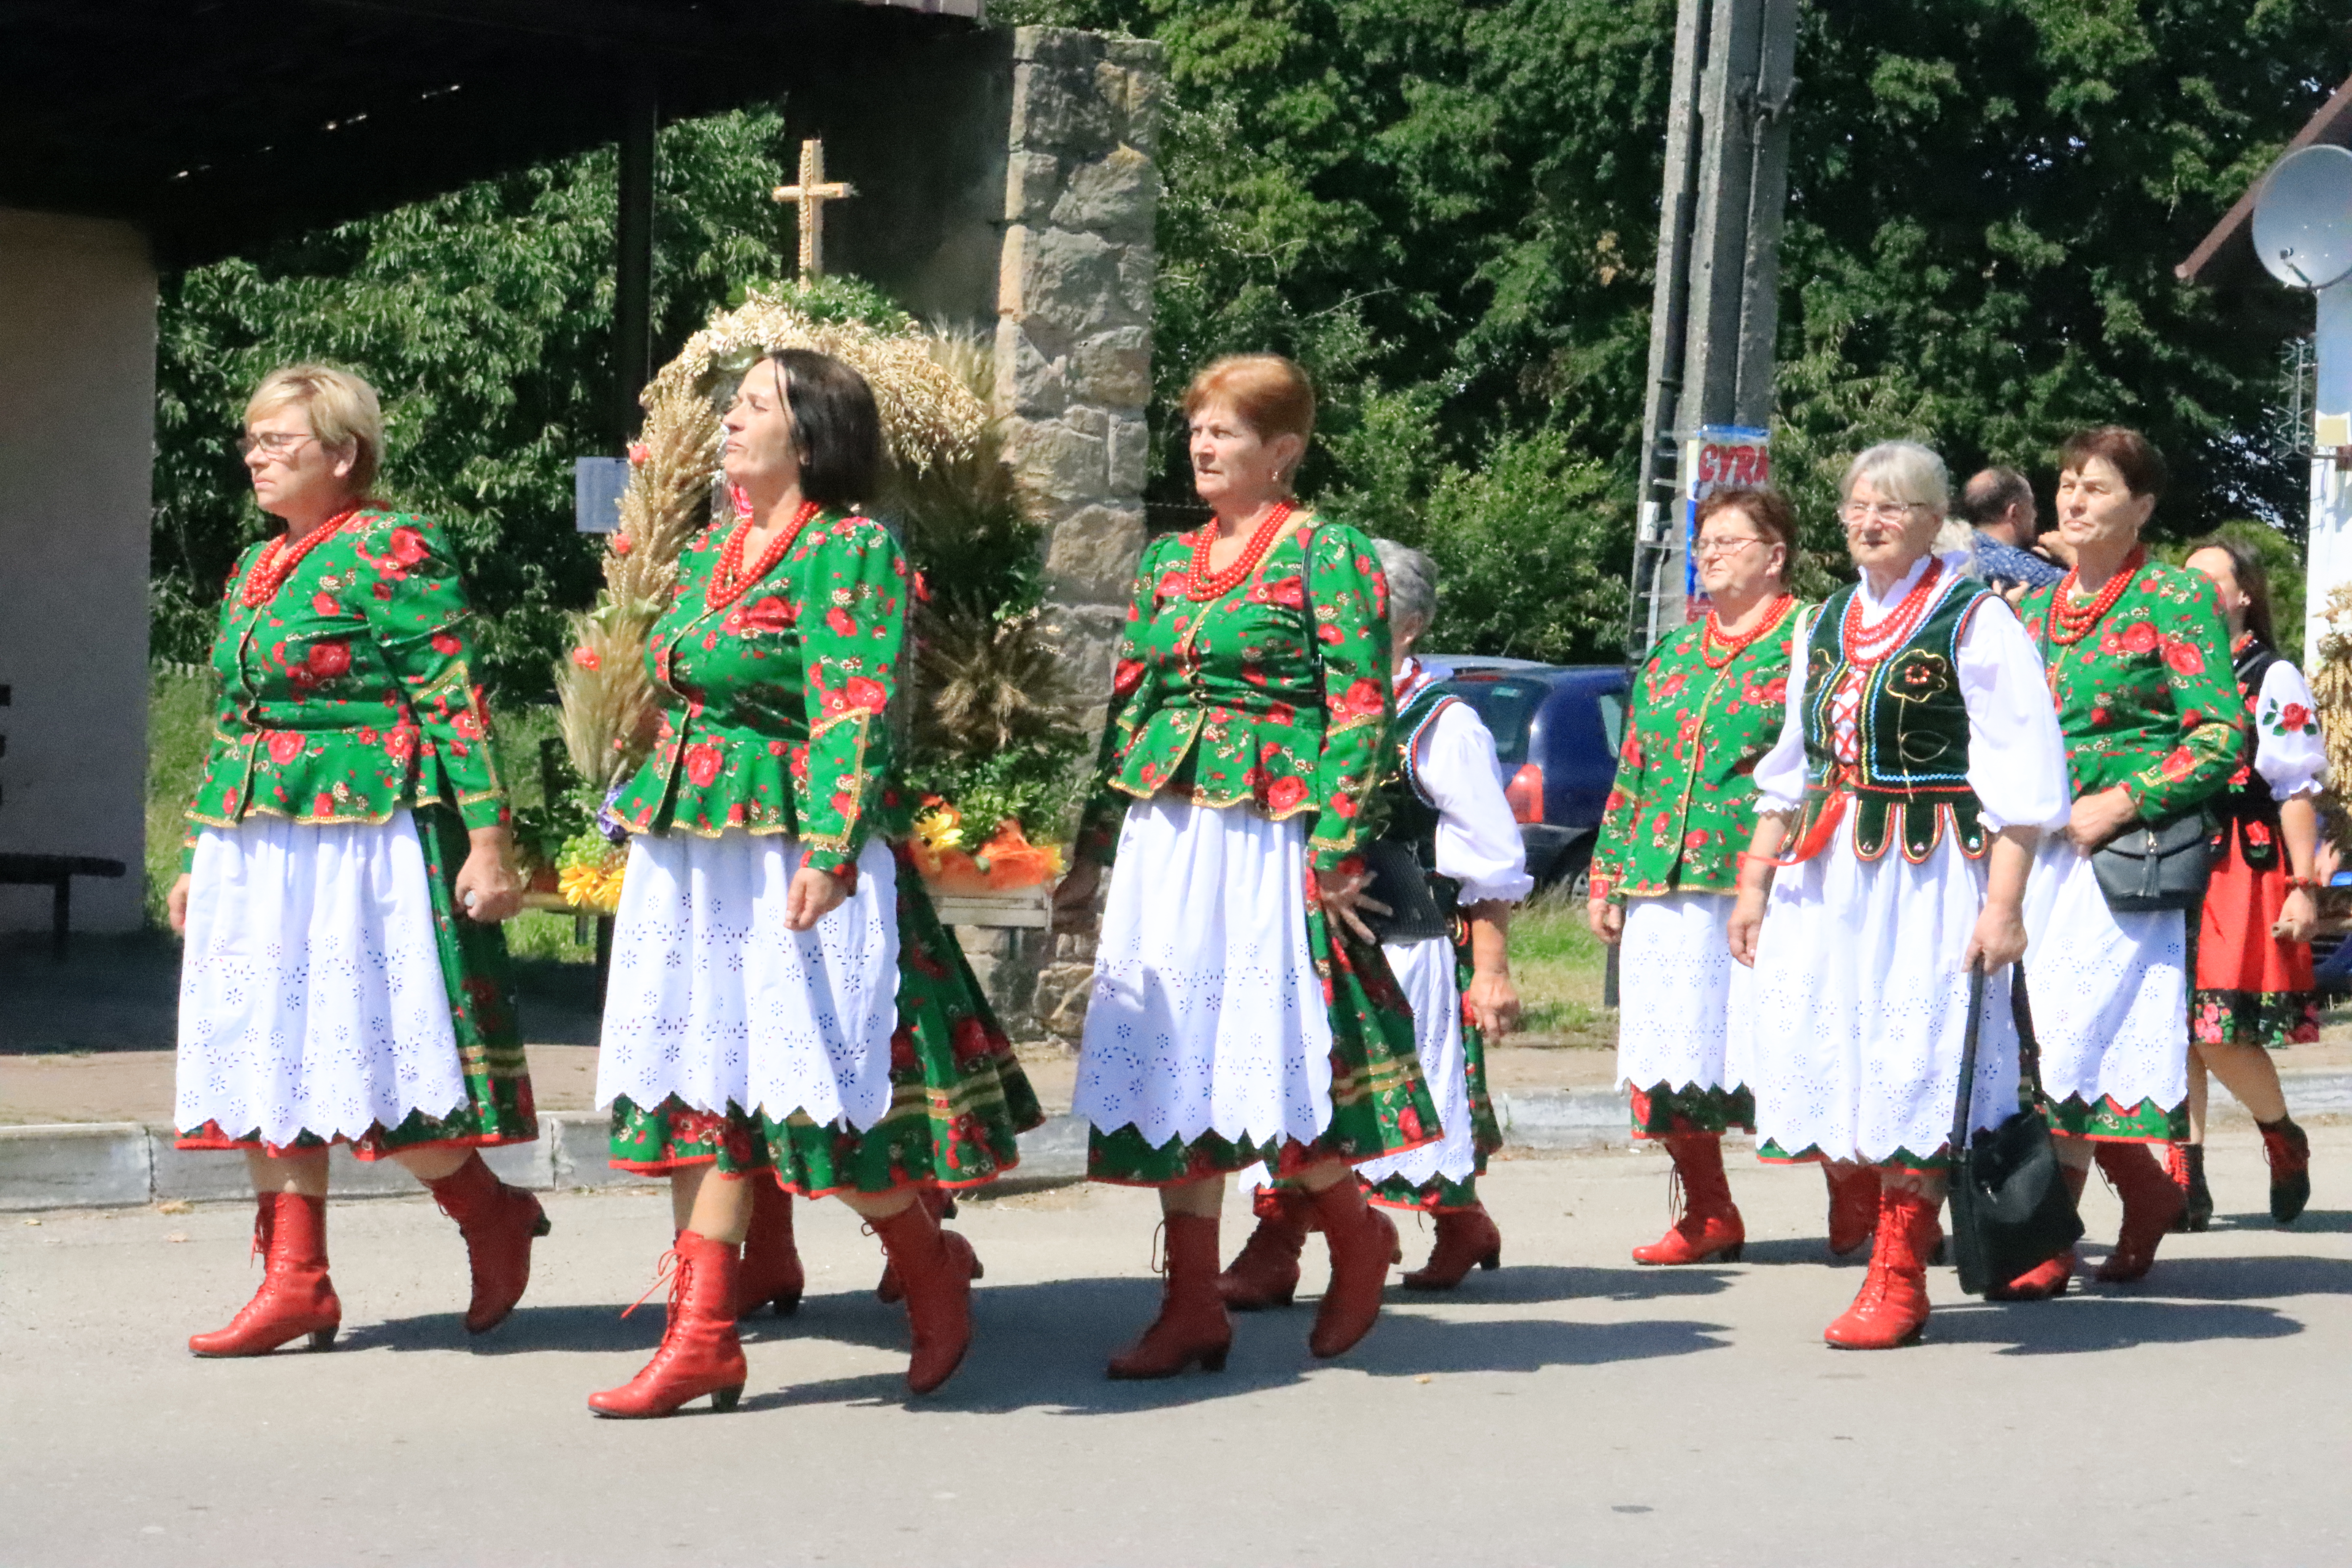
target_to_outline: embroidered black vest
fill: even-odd
[[[2244,758],[2228,788],[2210,804],[2220,822],[2216,843],[2217,853],[2227,846],[2218,836],[2234,830],[2247,866],[2260,869],[2279,863],[2280,813],[2269,785],[2254,766],[2260,737],[2250,734]],[[2245,648],[2234,660],[2233,673],[2250,715],[2255,710],[2267,671],[2280,660],[2277,653],[2257,639],[2250,639]]]
[[[1857,760],[1852,766],[1837,761],[1831,703],[1851,673],[1840,628],[1858,586],[1845,587],[1825,602],[1809,636],[1803,719],[1809,784],[1802,837],[1808,834],[1834,793],[1851,795],[1855,850],[1861,858],[1873,861],[1884,854],[1893,832],[1899,832],[1906,858],[1916,864],[1927,860],[1948,820],[1963,851],[1972,858],[1983,856],[1989,841],[1979,821],[1979,803],[1968,783],[1969,721],[1958,675],[1958,645],[1971,615],[1993,592],[1980,582],[1962,580],[1947,591],[1905,644],[1886,656],[1864,679],[1857,708]]]
[[[1373,874],[1370,895],[1392,908],[1389,916],[1365,915],[1366,921],[1383,942],[1401,943],[1454,937],[1460,884],[1435,872],[1435,839],[1441,814],[1423,795],[1412,770],[1419,742],[1446,707],[1461,700],[1431,684],[1409,700],[1397,714],[1390,731],[1380,789],[1386,822],[1380,837],[1365,847],[1367,865]]]

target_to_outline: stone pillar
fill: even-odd
[[[1157,44],[1057,27],[1017,28],[996,341],[996,385],[1006,454],[1033,514],[1045,523],[1049,624],[1066,650],[1076,682],[1107,705],[1114,653],[1145,531],[1142,500],[1149,454],[1145,415],[1150,394],[1158,122],[1164,95],[1163,52]],[[1056,936],[1027,1009],[1035,1025],[1066,1040],[1077,1032],[1092,955],[1091,938],[1067,931]]]

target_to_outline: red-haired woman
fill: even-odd
[[[1217,361],[1197,376],[1185,398],[1196,490],[1215,516],[1197,531],[1162,537],[1145,548],[1116,678],[1097,794],[1080,829],[1080,859],[1056,893],[1063,909],[1086,908],[1114,858],[1073,1105],[1093,1126],[1088,1165],[1094,1179],[1160,1189],[1168,1270],[1160,1317],[1108,1370],[1114,1378],[1171,1377],[1193,1363],[1222,1368],[1232,1333],[1218,1288],[1221,1177],[1262,1162],[1304,1188],[1329,1242],[1333,1272],[1309,1343],[1318,1356],[1341,1354],[1373,1326],[1388,1267],[1400,1257],[1393,1225],[1368,1206],[1350,1166],[1437,1139],[1441,1130],[1422,1075],[1409,1008],[1357,907],[1366,886],[1362,807],[1379,783],[1391,699],[1385,585],[1370,538],[1297,508],[1290,489],[1313,426],[1313,392],[1290,361],[1263,354]]]
[[[908,861],[887,842],[905,819],[891,783],[891,707],[904,640],[912,572],[892,534],[855,508],[878,488],[882,453],[878,412],[864,378],[831,356],[788,349],[752,364],[723,420],[722,468],[738,498],[739,516],[706,531],[680,556],[676,594],[649,639],[648,668],[666,705],[654,751],[612,806],[634,837],[616,921],[599,1067],[598,1102],[612,1107],[612,1164],[670,1178],[675,1231],[670,1314],[660,1349],[630,1384],[590,1396],[600,1416],[658,1417],[703,1394],[731,1409],[748,1375],[735,1321],[747,1306],[796,1304],[802,1283],[784,1194],[839,1195],[880,1236],[913,1326],[908,1386],[926,1394],[952,1374],[969,1344],[972,1251],[920,1196],[985,1183],[1017,1161],[1016,1131],[1039,1120],[1034,1098],[953,940],[941,928]]]
[[[2276,652],[2266,575],[2257,556],[2242,542],[2217,537],[2199,542],[2183,564],[2213,580],[2229,632],[2236,681],[2252,728],[2251,752],[2218,803],[2223,847],[2203,903],[2192,1001],[2189,1142],[2170,1144],[2168,1163],[2186,1199],[2185,1226],[2202,1231],[2214,1210],[2203,1167],[2209,1070],[2256,1120],[2271,1173],[2270,1211],[2276,1224],[2292,1224],[2309,1200],[2309,1140],[2291,1118],[2270,1049],[2318,1039],[2317,1001],[2309,938],[2316,915],[2317,794],[2325,781],[2326,754],[2312,693],[2300,672]]]
[[[246,552],[231,579],[212,656],[223,689],[211,752],[187,815],[194,827],[169,913],[186,939],[180,999],[175,1119],[181,1149],[242,1149],[257,1198],[257,1244],[268,1269],[257,1293],[226,1329],[190,1339],[201,1357],[258,1355],[302,1336],[325,1349],[341,1324],[324,1244],[329,1144],[347,1141],[359,1159],[392,1158],[423,1181],[466,1236],[474,1280],[466,1328],[483,1332],[506,1318],[526,1289],[532,1238],[549,1228],[537,1198],[498,1181],[478,1151],[538,1136],[498,924],[519,909],[520,886],[508,868],[508,815],[472,659],[476,622],[444,536],[427,521],[366,500],[383,447],[380,401],[363,379],[331,366],[295,365],[270,374],[247,404],[244,448],[257,502],[286,530]]]

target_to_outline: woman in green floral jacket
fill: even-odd
[[[2162,458],[2139,433],[2109,426],[2075,435],[2062,450],[2057,504],[2060,534],[2075,552],[2075,565],[2060,584],[2026,595],[2019,609],[2029,637],[2042,651],[2075,795],[2067,829],[2042,843],[2024,908],[2032,942],[2024,964],[2042,1095],[2070,1185],[2079,1196],[2094,1157],[2123,1197],[2125,1212],[2116,1247],[2097,1271],[2102,1281],[2137,1280],[2149,1270],[2160,1238],[2179,1215],[2184,1200],[2147,1147],[2186,1136],[2190,929],[2182,911],[2113,913],[2088,858],[2126,828],[2200,813],[2227,788],[2244,752],[2244,714],[2215,586],[2205,575],[2150,562],[2139,538],[2166,482]],[[2002,1299],[2040,1299],[2064,1291],[2075,1263],[2071,1251],[1996,1292]]]
[[[245,458],[258,505],[287,528],[245,552],[231,577],[212,655],[223,691],[209,754],[187,815],[192,827],[169,915],[184,938],[175,1111],[179,1148],[244,1150],[258,1199],[257,1247],[268,1260],[261,1289],[227,1328],[190,1340],[199,1356],[257,1355],[304,1335],[324,1349],[341,1322],[323,1239],[329,1143],[347,1141],[359,1159],[392,1158],[423,1179],[465,1234],[474,1278],[466,1327],[479,1333],[503,1320],[526,1289],[531,1239],[548,1229],[538,1200],[497,1180],[477,1151],[538,1135],[498,923],[519,909],[520,887],[508,868],[508,812],[489,739],[489,716],[470,668],[474,618],[444,538],[429,521],[365,500],[382,453],[382,417],[374,390],[348,372],[306,363],[271,373],[246,408]]]
[[[883,452],[873,394],[855,370],[828,355],[787,349],[746,371],[724,420],[721,458],[739,515],[705,531],[680,556],[672,601],[651,632],[646,665],[664,705],[650,756],[609,806],[632,840],[616,921],[599,1068],[598,1103],[612,1108],[612,1164],[670,1178],[676,1227],[671,1308],[661,1349],[630,1384],[590,1397],[602,1416],[661,1416],[705,1393],[731,1409],[748,1373],[734,1323],[749,1305],[797,1306],[803,1282],[784,1194],[842,1196],[880,1236],[913,1324],[909,1387],[928,1393],[951,1375],[970,1342],[969,1287],[979,1268],[965,1240],[940,1228],[923,1194],[981,1185],[1017,1162],[1016,1132],[1043,1120],[1024,1074],[903,850],[908,814],[894,787],[891,724],[915,575],[892,533],[851,508],[877,489]]]
[[[1287,360],[1262,354],[1218,361],[1197,376],[1185,399],[1196,489],[1215,514],[1200,531],[1157,539],[1145,549],[1115,680],[1097,795],[1080,828],[1080,860],[1056,894],[1066,911],[1087,908],[1115,854],[1073,1107],[1093,1125],[1089,1171],[1096,1179],[1161,1189],[1168,1279],[1160,1319],[1109,1369],[1113,1378],[1160,1377],[1223,1364],[1232,1332],[1217,1287],[1222,1176],[1261,1163],[1307,1189],[1331,1247],[1333,1275],[1309,1342],[1317,1355],[1339,1355],[1371,1329],[1397,1243],[1392,1225],[1368,1206],[1349,1166],[1438,1139],[1441,1130],[1420,1069],[1410,1010],[1357,906],[1368,879],[1361,858],[1391,705],[1384,582],[1370,541],[1358,530],[1297,510],[1289,489],[1313,425],[1313,392]]]

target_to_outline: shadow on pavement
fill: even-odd
[[[2228,1215],[2215,1214],[2211,1225],[2211,1230],[2284,1232],[2293,1234],[2352,1234],[2352,1211],[2307,1210],[2290,1226],[2281,1226],[2263,1210]]]
[[[2105,1352],[2147,1344],[2186,1344],[2217,1341],[2280,1339],[2304,1332],[2305,1324],[2272,1308],[2213,1301],[2192,1301],[2084,1293],[2045,1303],[1977,1303],[1935,1310],[1925,1335],[1934,1342],[2000,1345],[2004,1355],[2059,1355]]]
[[[2178,1257],[2161,1254],[2147,1279],[2136,1286],[2092,1288],[2089,1293],[2114,1299],[2168,1299],[2206,1302],[2232,1302],[2313,1295],[2352,1295],[2352,1259],[2310,1256]]]

